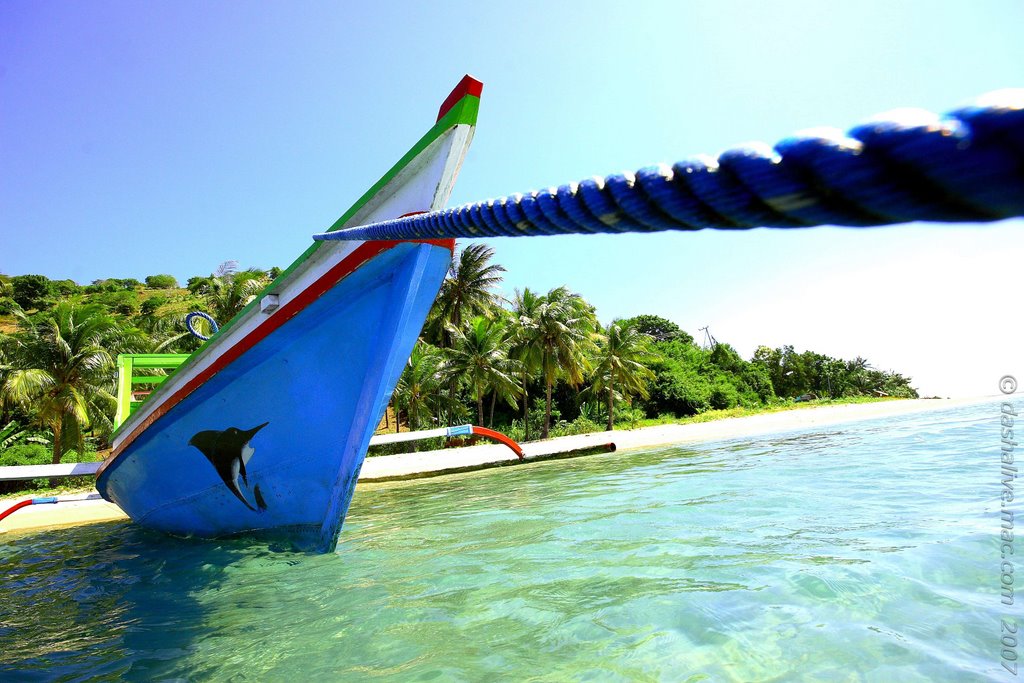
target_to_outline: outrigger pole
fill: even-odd
[[[99,493],[91,493],[89,494],[76,494],[60,496],[36,497],[20,501],[9,507],[0,511],[0,521],[11,515],[16,511],[23,508],[34,505],[53,504],[64,502],[75,502],[97,500],[102,499]]]
[[[954,222],[987,222],[1024,215],[1024,88],[993,92],[942,117],[923,110],[901,110],[881,115],[844,133],[833,129],[820,129],[784,139],[773,148],[760,144],[736,147],[715,158],[701,157],[546,189],[317,235],[314,240],[400,240],[719,229],[796,228],[826,225],[864,227],[919,221]]]

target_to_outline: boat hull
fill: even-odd
[[[323,552],[334,548],[369,443],[449,266],[452,245],[420,242],[368,243],[338,262],[343,276],[268,334],[254,336],[259,338],[185,396],[167,402],[170,407],[155,416],[100,474],[97,488],[140,524],[169,533],[210,538],[249,534],[285,539],[294,547]]]

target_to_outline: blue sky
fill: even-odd
[[[907,105],[945,112],[991,89],[1024,86],[1024,4],[1017,2],[752,2],[378,3],[8,2],[0,4],[0,272],[89,280],[169,272],[182,280],[232,258],[247,266],[285,266],[331,223],[429,127],[444,96],[465,72],[485,82],[478,132],[451,203],[467,202],[707,153],[752,140],[775,141],[800,129],[822,125],[846,128],[882,111]],[[570,285],[593,302],[603,320],[646,312],[670,317],[692,333],[704,325],[749,357],[758,344],[790,344],[838,356],[864,355],[878,367],[903,371],[928,395],[992,394],[1002,373],[1024,375],[1024,325],[1017,300],[1024,221],[981,227],[914,226],[861,231],[834,229],[491,240],[499,261],[507,267],[506,290]]]

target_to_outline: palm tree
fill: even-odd
[[[152,339],[153,347],[149,352],[158,353],[192,353],[204,343],[189,332],[186,326],[186,318],[191,312],[207,308],[206,304],[193,298],[187,299],[175,299],[159,306],[149,314],[145,314],[139,319],[139,323]],[[203,320],[198,318],[195,322],[205,326],[198,329],[209,337],[214,330]]]
[[[495,315],[494,321],[501,327],[503,336],[502,342],[507,356],[508,370],[516,378],[522,374],[521,364],[512,354],[513,347],[515,340],[515,318],[511,312],[501,307],[493,308]],[[501,399],[514,408],[516,401],[521,393],[521,386],[516,381],[512,385],[490,386],[491,397],[487,427],[494,428],[494,417],[497,401]]]
[[[872,389],[867,373],[872,369],[867,360],[863,357],[857,356],[854,360],[846,362],[845,373],[847,382],[853,385],[858,394],[869,395]]]
[[[490,389],[505,397],[514,409],[518,389],[515,377],[519,365],[508,357],[509,344],[501,324],[477,315],[470,323],[465,332],[457,328],[453,329],[453,346],[446,351],[447,358],[442,369],[444,375],[463,380],[469,385],[477,405],[478,424],[484,425],[483,397]]]
[[[516,290],[512,303],[511,324],[511,346],[509,356],[519,361],[521,385],[520,392],[522,399],[524,434],[524,440],[529,442],[528,395],[529,380],[540,370],[542,355],[539,335],[535,333],[537,312],[544,298],[526,287],[522,292]]]
[[[441,378],[439,372],[441,360],[438,350],[420,340],[416,344],[397,385],[394,394],[396,413],[396,423],[398,419],[398,411],[402,410],[406,412],[410,430],[415,431],[421,426],[431,420],[437,399],[438,391],[441,385]]]
[[[494,289],[503,281],[500,274],[506,270],[502,265],[489,263],[494,255],[494,250],[484,244],[474,243],[467,246],[454,258],[447,276],[443,282],[428,323],[428,339],[444,349],[451,346],[454,330],[460,330],[465,322],[477,316],[492,317],[491,310],[495,303]]]
[[[270,284],[271,280],[266,271],[256,268],[251,268],[244,271],[235,271],[235,262],[226,262],[218,268],[217,273],[205,278],[198,278],[189,282],[189,289],[192,293],[203,296],[210,311],[221,325],[225,324],[256,298],[258,294]]]
[[[614,422],[614,400],[617,393],[623,397],[637,394],[644,398],[648,396],[646,381],[654,378],[654,374],[643,363],[654,360],[655,356],[650,349],[651,338],[633,326],[624,324],[619,321],[613,321],[606,329],[597,352],[594,385],[595,391],[606,393],[608,416],[607,431],[613,430]]]
[[[430,313],[425,328],[425,336],[428,341],[442,348],[451,348],[456,331],[461,329],[466,321],[478,316],[491,317],[495,301],[493,290],[503,280],[500,274],[506,270],[503,266],[489,263],[494,254],[494,250],[484,244],[474,243],[463,248],[453,260]],[[454,424],[454,418],[460,409],[457,394],[457,378],[453,377],[449,381],[447,395],[447,421],[449,425]]]
[[[113,359],[104,344],[119,330],[117,324],[98,304],[79,306],[63,301],[54,308],[49,318],[37,324],[22,315],[21,322],[22,332],[16,338],[12,368],[2,386],[0,393],[33,414],[35,420],[53,432],[52,463],[59,464],[67,447],[74,446],[81,454],[84,449],[84,433],[98,416],[111,413],[113,406]]]
[[[9,374],[12,369],[11,360],[15,343],[14,339],[8,335],[4,334],[0,334],[0,423],[7,423],[11,417],[9,410],[12,406],[12,402],[8,398],[3,390],[3,387]]]
[[[574,387],[579,385],[590,368],[588,356],[594,345],[593,336],[597,325],[594,310],[582,297],[563,286],[550,290],[537,307],[529,333],[529,345],[534,346],[539,354],[539,366],[546,390],[546,408],[542,438],[548,438],[550,431],[551,397],[553,385],[560,378],[564,378]]]

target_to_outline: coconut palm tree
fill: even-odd
[[[11,336],[4,334],[0,334],[0,423],[7,423],[11,418],[9,410],[12,406],[12,402],[8,398],[4,392],[3,387],[9,374],[12,369],[11,363],[11,359],[15,345],[15,341]]]
[[[111,413],[114,404],[113,389],[113,360],[105,345],[118,331],[117,323],[97,304],[78,306],[64,301],[55,307],[49,317],[36,324],[21,316],[21,334],[15,335],[16,343],[13,353],[12,368],[0,389],[0,393],[25,409],[42,425],[50,429],[53,434],[52,463],[59,464],[65,451],[71,446],[83,453],[85,432],[99,415]]]
[[[516,382],[511,385],[491,386],[490,390],[491,398],[487,426],[493,429],[496,405],[499,399],[513,407],[521,393],[521,387],[518,382],[518,377],[522,374],[521,363],[512,355],[513,345],[515,340],[514,333],[515,318],[511,312],[501,307],[497,307],[493,310],[495,314],[494,321],[503,329],[503,342],[508,360],[508,370],[516,377]]]
[[[654,378],[654,373],[643,364],[656,359],[650,348],[651,337],[632,326],[614,320],[607,327],[599,345],[595,360],[594,391],[606,394],[608,417],[607,431],[614,430],[614,401],[617,394],[623,397],[633,395],[648,396],[646,381]]]
[[[550,431],[551,402],[552,388],[558,379],[563,378],[575,387],[579,385],[590,368],[589,356],[594,347],[594,336],[597,325],[594,309],[582,297],[563,286],[550,290],[537,306],[528,333],[528,346],[534,346],[539,357],[539,367],[546,389],[546,408],[542,438],[548,438]]]
[[[441,358],[437,349],[420,340],[415,345],[405,368],[395,389],[394,396],[396,411],[396,423],[398,419],[398,411],[405,410],[410,430],[414,431],[430,421],[436,406],[438,392],[442,383],[440,373]]]
[[[494,289],[501,283],[504,266],[490,263],[495,251],[484,244],[474,243],[463,248],[453,260],[436,300],[427,326],[428,340],[443,348],[451,347],[454,330],[460,330],[465,322],[477,316],[491,317],[491,310],[495,303]]]
[[[539,334],[535,333],[537,312],[544,298],[526,287],[522,292],[516,290],[513,300],[510,323],[511,331],[511,346],[508,355],[520,362],[520,392],[522,399],[524,434],[524,440],[529,441],[529,432],[528,405],[529,401],[528,386],[530,381],[540,370],[542,358],[542,352]]]
[[[205,302],[194,298],[174,299],[162,304],[148,312],[143,312],[138,321],[143,330],[150,336],[153,346],[150,352],[157,353],[191,353],[200,347],[203,342],[194,336],[187,330],[185,321],[189,313],[208,308]],[[200,325],[200,331],[209,336],[214,332],[205,320],[199,319],[193,322]]]
[[[217,273],[205,278],[197,278],[190,281],[188,290],[204,297],[207,306],[214,317],[222,325],[229,321],[251,302],[270,284],[271,280],[267,272],[257,268],[251,268],[244,271],[235,271],[235,262],[226,262],[218,268]]]
[[[476,401],[478,424],[484,425],[483,399],[486,393],[491,390],[506,398],[512,407],[516,407],[515,398],[519,393],[516,378],[518,364],[508,357],[509,342],[500,323],[477,316],[469,324],[465,332],[457,328],[453,329],[453,346],[445,352],[446,358],[441,373],[451,378],[457,378],[467,383]]]
[[[427,320],[424,335],[429,342],[441,348],[451,348],[456,330],[461,329],[466,321],[478,316],[491,317],[495,301],[494,289],[502,280],[501,273],[506,270],[502,265],[490,263],[495,251],[483,244],[474,243],[463,248],[454,258]],[[460,409],[457,393],[457,378],[452,377],[448,383],[446,404],[447,422],[450,426]]]

